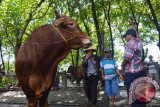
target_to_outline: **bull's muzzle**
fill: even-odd
[[[83,47],[85,48],[89,48],[92,44],[92,40],[88,39],[85,41],[84,40]]]

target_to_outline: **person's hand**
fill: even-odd
[[[103,74],[102,76],[102,80],[105,80],[105,76]]]
[[[120,74],[120,78],[123,82],[124,81],[124,77],[121,75]]]
[[[91,52],[87,52],[86,57],[85,55],[85,60],[84,60],[86,63],[91,56]]]
[[[89,59],[91,55],[91,52],[88,52],[86,55],[86,59]]]

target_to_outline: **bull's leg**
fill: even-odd
[[[49,91],[46,91],[39,100],[39,107],[49,107],[47,99],[48,97]]]
[[[75,80],[76,79],[72,76],[74,75],[71,75],[71,82],[73,83]]]
[[[37,99],[35,95],[34,91],[32,91],[29,87],[28,88],[26,84],[20,84],[21,87],[23,92],[24,92],[27,98],[28,102],[27,107],[37,107]]]
[[[80,80],[76,80],[76,84],[77,84],[79,91],[81,89],[80,84]]]
[[[28,107],[37,107],[37,100],[29,100],[27,106]]]
[[[24,90],[24,94],[25,93],[28,100],[28,102],[27,107],[37,107],[37,102],[38,104],[37,99],[33,91],[29,91],[25,92]]]

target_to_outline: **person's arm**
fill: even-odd
[[[118,74],[121,79],[121,80],[125,80],[124,79],[122,75],[118,69],[116,69],[116,73]]]
[[[102,62],[100,60],[100,70],[102,77],[102,81],[104,78],[104,70]]]
[[[129,61],[125,59],[124,59],[121,65],[121,69],[124,70],[124,68],[127,67],[125,66],[131,62]]]
[[[136,32],[138,38],[139,36],[139,32],[138,34],[137,30],[135,26],[135,22],[131,21],[130,24],[130,28],[134,29]]]
[[[123,58],[123,61],[121,65],[121,68],[123,71],[127,64],[128,65],[129,64],[133,57],[134,51],[134,47],[135,47],[134,43],[130,42],[126,45]]]
[[[159,67],[158,62],[156,62],[154,63],[155,67],[155,68],[158,74],[159,74],[158,71],[159,71]]]
[[[102,75],[102,80],[104,80],[104,72],[101,68],[100,71]]]
[[[88,61],[88,55],[86,54],[83,58],[82,64],[83,64],[84,67],[87,63]]]
[[[87,53],[84,59],[84,63],[87,63],[89,58],[91,57],[91,52],[87,52]]]

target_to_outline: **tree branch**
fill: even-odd
[[[18,36],[17,38],[16,45],[16,52],[15,54],[16,56],[21,46],[21,42],[24,34],[30,22],[31,21],[35,11],[38,9],[36,8],[39,8],[45,0],[41,0],[33,11],[31,9],[31,13],[30,11],[29,15],[28,19],[27,19],[25,24],[22,30]]]

